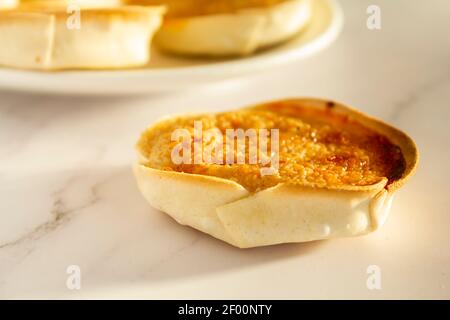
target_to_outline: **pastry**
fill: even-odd
[[[81,13],[76,11],[68,11],[65,6],[53,6],[43,7],[36,3],[22,6],[13,10],[0,11],[0,41],[5,49],[0,50],[0,65],[18,68],[46,70],[77,69],[98,69],[140,67],[147,64],[150,58],[150,46],[153,35],[160,26],[164,11],[164,7],[150,7],[128,6],[113,8],[83,8]]]
[[[185,55],[218,56],[248,55],[260,49],[272,46],[287,40],[300,32],[307,24],[311,15],[311,7],[310,0],[123,0],[130,4],[162,4],[167,5],[168,9],[167,17],[155,38],[155,43],[162,49],[168,52]]]
[[[295,99],[267,103],[243,109],[216,114],[189,115],[164,119],[148,128],[142,135],[137,145],[139,160],[133,167],[140,191],[152,206],[168,214],[181,224],[190,226],[240,248],[363,235],[380,228],[386,220],[394,193],[405,183],[415,170],[418,162],[418,151],[413,141],[401,131],[339,103],[317,99]],[[235,132],[242,128],[248,136],[243,150],[228,132]],[[257,144],[258,148],[256,163],[254,149],[250,148]],[[256,135],[260,139],[256,144],[250,140]]]

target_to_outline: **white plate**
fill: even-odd
[[[156,92],[177,90],[181,90],[226,80],[232,78],[268,69],[270,67],[288,63],[315,53],[329,45],[336,38],[340,31],[343,23],[343,15],[340,7],[336,0],[313,0],[313,17],[308,27],[296,37],[285,44],[269,49],[248,57],[221,60],[213,59],[192,59],[173,57],[161,54],[157,51],[152,52],[152,61],[147,68],[132,70],[104,71],[69,71],[53,73],[0,69],[0,88],[28,91],[57,93],[92,94],[116,94]]]

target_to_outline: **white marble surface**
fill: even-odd
[[[0,298],[357,298],[450,298],[450,124],[450,3],[446,1],[379,1],[343,0],[346,22],[342,36],[327,50],[315,56],[286,67],[250,78],[196,91],[145,97],[92,97],[31,95],[0,91]],[[306,95],[332,98],[352,104],[405,130],[416,140],[421,152],[421,162],[416,176],[396,196],[388,223],[379,231],[365,237],[245,250],[239,250],[176,223],[163,214],[149,207],[136,189],[130,166],[135,157],[133,146],[139,134],[149,123],[166,114],[191,111],[218,110],[270,99]],[[372,32],[366,28],[366,9],[369,4],[378,4],[382,11],[382,30]],[[382,273],[382,290],[366,289],[366,267],[378,264]],[[66,268],[70,265],[80,265],[82,273],[82,290],[68,290]]]

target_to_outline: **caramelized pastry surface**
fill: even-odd
[[[178,118],[160,123],[141,136],[138,146],[147,160],[146,165],[156,169],[213,176],[232,180],[240,184],[253,193],[282,183],[288,183],[298,185],[312,185],[320,187],[360,186],[375,184],[384,178],[388,178],[388,184],[400,178],[405,169],[405,160],[399,147],[390,142],[388,138],[368,128],[345,115],[334,113],[331,108],[324,110],[274,105],[263,108],[254,108],[214,114]],[[273,148],[269,142],[267,156],[273,155],[274,150],[278,150],[279,160],[278,173],[271,175],[261,175],[261,168],[271,166],[266,163],[249,164],[250,141],[246,138],[245,164],[236,164],[237,143],[234,143],[234,164],[226,164],[226,129],[254,129],[259,133],[259,129],[279,129],[278,149]],[[204,158],[200,164],[189,163],[175,164],[171,157],[173,148],[181,142],[172,140],[172,133],[177,129],[187,129],[191,135],[190,146],[193,160],[195,156],[194,121],[201,121],[203,131],[210,129],[219,130],[222,136],[222,142],[224,163],[216,164],[207,163]],[[209,147],[219,142],[214,139],[207,139],[203,136],[201,143],[215,154],[215,149]]]

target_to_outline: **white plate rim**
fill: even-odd
[[[0,89],[7,89],[24,91],[66,94],[108,94],[141,93],[159,91],[171,91],[229,79],[241,75],[257,72],[309,56],[323,49],[332,43],[338,36],[342,29],[344,21],[343,11],[337,0],[313,0],[320,1],[330,9],[332,17],[325,31],[313,40],[300,46],[300,48],[292,48],[272,54],[265,54],[252,56],[241,59],[232,59],[225,61],[215,62],[205,65],[186,66],[156,69],[146,68],[129,70],[65,71],[56,73],[9,69],[0,69]],[[132,86],[146,80],[149,85]],[[150,83],[152,79],[159,82]]]

